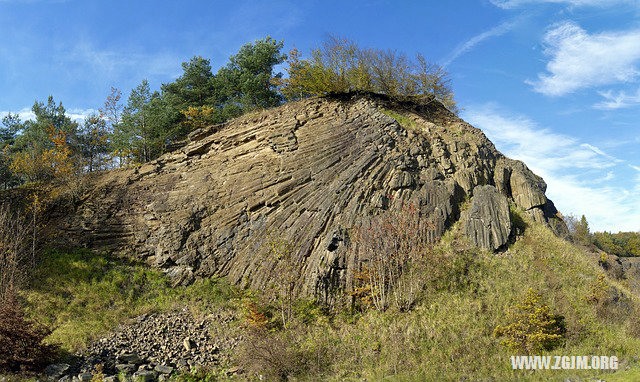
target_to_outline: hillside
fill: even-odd
[[[297,270],[296,294],[328,297],[335,289],[352,289],[354,273],[365,260],[348,251],[349,234],[353,229],[367,225],[369,217],[386,210],[398,210],[404,205],[415,206],[422,219],[430,223],[429,241],[433,242],[460,218],[460,205],[469,199],[472,207],[464,231],[479,246],[493,250],[504,247],[514,234],[508,202],[524,210],[535,221],[550,225],[561,235],[566,230],[553,205],[544,195],[546,184],[522,163],[505,158],[481,132],[458,118],[437,102],[425,103],[400,102],[371,94],[348,94],[340,96],[308,99],[242,117],[225,124],[193,132],[183,147],[141,167],[105,173],[92,178],[74,211],[60,210],[61,218],[53,222],[67,243],[124,253],[164,270],[178,283],[189,284],[195,277],[226,276],[233,283],[263,290],[283,266],[264,252],[270,235],[294,244],[293,262]],[[475,199],[476,186],[488,185]]]
[[[30,317],[55,329],[47,341],[60,343],[66,353],[59,373],[49,372],[61,381],[74,377],[98,380],[133,374],[146,380],[413,380],[420,381],[501,380],[633,380],[638,374],[639,329],[636,318],[640,310],[634,273],[625,273],[619,260],[571,243],[562,216],[545,196],[546,184],[523,163],[502,156],[482,132],[461,120],[436,101],[402,101],[366,93],[312,98],[240,117],[227,123],[195,131],[171,152],[143,166],[92,174],[84,179],[83,192],[77,199],[57,202],[48,212],[47,231],[51,246],[36,269],[31,285],[22,294]],[[513,370],[509,356],[524,353],[551,356],[617,356],[619,370]],[[524,336],[504,333],[505,326],[534,331]]]

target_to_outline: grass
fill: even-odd
[[[381,112],[397,121],[403,128],[413,130],[417,129],[417,126],[415,122],[411,119],[393,110],[387,109],[381,109]]]
[[[186,305],[198,313],[231,304],[234,299],[239,296],[237,291],[223,281],[214,279],[201,280],[188,287],[172,288],[169,279],[160,272],[139,264],[123,262],[103,254],[95,254],[85,250],[49,250],[43,255],[42,260],[35,272],[31,287],[24,291],[23,295],[27,303],[27,312],[30,317],[55,329],[49,339],[52,342],[61,344],[63,349],[72,352],[82,349],[91,341],[107,333],[117,325],[143,313],[172,310]]]
[[[595,378],[606,380],[636,380],[637,371],[610,372],[582,370],[513,371],[510,362],[511,351],[504,347],[493,334],[495,327],[505,323],[505,313],[509,307],[522,300],[527,290],[533,288],[542,294],[544,303],[551,307],[552,311],[565,317],[567,335],[562,345],[540,355],[616,355],[624,367],[636,365],[640,341],[634,334],[635,314],[620,315],[614,306],[603,313],[588,298],[602,271],[578,248],[556,237],[546,228],[523,218],[529,226],[524,234],[506,253],[492,254],[475,250],[475,262],[466,275],[470,280],[464,288],[428,288],[415,308],[408,312],[371,310],[354,315],[337,315],[328,320],[309,324],[292,342],[297,349],[314,349],[311,354],[323,353],[325,358],[331,360],[321,376],[323,380],[456,381],[464,379],[510,381],[584,380]],[[436,250],[453,251],[464,245],[454,230],[447,234]],[[608,280],[608,284],[628,296],[632,296],[624,287]],[[317,380],[318,374],[296,375],[301,380]],[[637,306],[637,298],[631,297],[631,304]]]
[[[525,232],[504,253],[494,254],[473,249],[462,239],[459,225],[454,225],[433,251],[458,256],[462,254],[473,260],[439,272],[452,279],[463,279],[467,282],[425,284],[417,304],[409,311],[355,311],[345,308],[328,311],[309,301],[296,302],[294,321],[286,330],[280,325],[272,325],[256,339],[247,330],[246,341],[259,341],[268,350],[278,349],[274,359],[263,361],[263,375],[281,376],[281,368],[298,380],[342,380],[429,381],[487,380],[506,381],[589,380],[598,378],[609,382],[640,380],[640,366],[637,359],[640,349],[640,326],[637,322],[638,300],[619,282],[605,278],[605,285],[625,296],[631,312],[615,304],[593,304],[594,288],[602,288],[602,270],[582,249],[556,237],[546,228],[527,219],[520,211],[512,210]],[[139,264],[131,264],[81,250],[48,252],[37,270],[34,285],[24,293],[30,316],[56,328],[50,340],[61,343],[69,351],[80,349],[90,341],[112,329],[115,325],[139,314],[188,306],[195,311],[205,312],[225,307],[231,308],[240,320],[245,313],[238,301],[260,303],[267,318],[278,321],[278,304],[256,292],[239,292],[221,280],[202,280],[191,286],[172,288],[164,275]],[[617,355],[621,370],[617,372],[579,370],[513,371],[509,359],[512,354],[494,335],[495,326],[506,324],[506,311],[521,300],[529,288],[538,291],[553,313],[564,316],[567,333],[562,345],[540,355]],[[220,370],[182,376],[184,380],[218,380]],[[238,351],[236,361],[240,364],[252,364],[254,355]]]

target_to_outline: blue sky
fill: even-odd
[[[411,54],[418,52],[449,69],[462,117],[483,130],[504,154],[523,161],[548,182],[548,195],[563,213],[585,214],[594,230],[640,230],[640,0],[505,0],[415,1],[389,0],[347,1],[194,1],[0,0],[0,113],[21,112],[26,119],[32,103],[52,95],[76,118],[100,107],[112,86],[121,88],[125,94],[146,77],[155,88],[180,76],[182,62],[197,54],[209,58],[216,69],[244,43],[269,35],[285,42],[286,51],[294,47],[306,53],[330,34],[348,37],[366,47],[389,48]]]

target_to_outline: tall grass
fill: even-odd
[[[322,371],[293,374],[300,380],[392,380],[405,381],[514,380],[537,381],[598,378],[610,378],[611,372],[591,370],[566,370],[526,371],[512,370],[510,356],[515,354],[494,337],[494,328],[507,323],[507,311],[523,299],[530,287],[539,292],[543,303],[549,306],[553,313],[564,316],[567,332],[560,346],[540,355],[614,355],[619,358],[622,371],[613,375],[624,380],[624,369],[637,363],[640,341],[634,334],[635,314],[621,315],[614,302],[606,306],[610,314],[602,314],[601,309],[590,298],[603,273],[596,263],[579,248],[555,236],[545,227],[526,220],[528,226],[523,236],[504,253],[494,254],[471,248],[461,238],[456,226],[434,249],[434,262],[442,258],[442,253],[458,256],[468,254],[463,266],[452,268],[461,275],[451,275],[452,262],[442,262],[447,279],[465,279],[465,283],[437,284],[426,274],[424,279],[429,281],[414,308],[408,311],[393,309],[382,311],[373,309],[353,315],[335,314],[329,319],[307,323],[304,330],[297,329],[296,338],[290,339],[292,350],[317,349],[312,354],[324,353],[324,359],[330,360]],[[626,297],[626,304],[637,306],[638,300],[623,286],[606,278],[607,285]]]
[[[50,340],[62,343],[66,349],[75,350],[130,317],[154,310],[166,310],[186,305],[202,312],[229,306],[240,321],[247,316],[236,302],[249,300],[266,322],[261,331],[251,330],[251,321],[246,319],[245,343],[255,344],[237,352],[237,362],[245,366],[246,377],[270,376],[274,379],[323,380],[457,381],[461,380],[528,381],[605,379],[631,382],[638,374],[637,357],[640,352],[640,328],[637,323],[638,299],[621,282],[607,278],[597,263],[580,248],[554,236],[548,229],[519,216],[526,230],[506,252],[495,254],[473,248],[462,237],[459,226],[454,226],[424,257],[428,264],[415,303],[408,309],[328,310],[308,301],[295,301],[291,321],[285,326],[279,324],[278,301],[270,300],[258,292],[240,293],[220,280],[205,280],[188,287],[171,288],[164,275],[137,264],[130,264],[82,251],[50,251],[37,271],[35,281],[25,294],[31,316],[56,327]],[[566,332],[559,346],[540,355],[616,355],[620,360],[620,371],[573,370],[513,371],[509,360],[512,353],[493,332],[497,326],[508,324],[508,311],[522,300],[530,288],[540,293],[540,299],[553,313],[564,317]]]
[[[43,255],[41,262],[35,271],[31,285],[22,293],[27,303],[27,312],[30,317],[55,329],[48,341],[62,344],[63,348],[69,351],[75,351],[81,349],[91,341],[108,332],[120,323],[125,323],[128,318],[154,311],[165,311],[186,306],[202,312],[231,303],[237,295],[232,287],[220,280],[213,279],[201,280],[188,287],[172,288],[169,280],[164,274],[140,264],[128,263],[102,254],[95,254],[85,250],[50,250]]]

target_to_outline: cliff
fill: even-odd
[[[480,131],[461,120],[437,102],[402,102],[371,94],[351,94],[303,100],[244,116],[225,124],[193,132],[187,141],[170,153],[140,167],[107,172],[88,178],[89,189],[72,208],[56,211],[50,226],[65,243],[121,253],[165,270],[178,283],[189,283],[196,277],[226,275],[232,282],[261,289],[280,275],[284,265],[275,258],[266,256],[267,239],[273,236],[292,242],[297,271],[296,294],[321,296],[334,288],[349,288],[360,260],[349,249],[349,232],[372,216],[409,203],[417,207],[421,216],[433,223],[428,238],[434,242],[456,221],[461,220],[466,235],[479,246],[492,250],[502,249],[515,234],[508,202],[530,213],[534,220],[547,224],[561,236],[567,230],[553,205],[545,196],[546,184],[522,163],[504,157]],[[470,200],[468,209],[461,213],[461,204]]]

